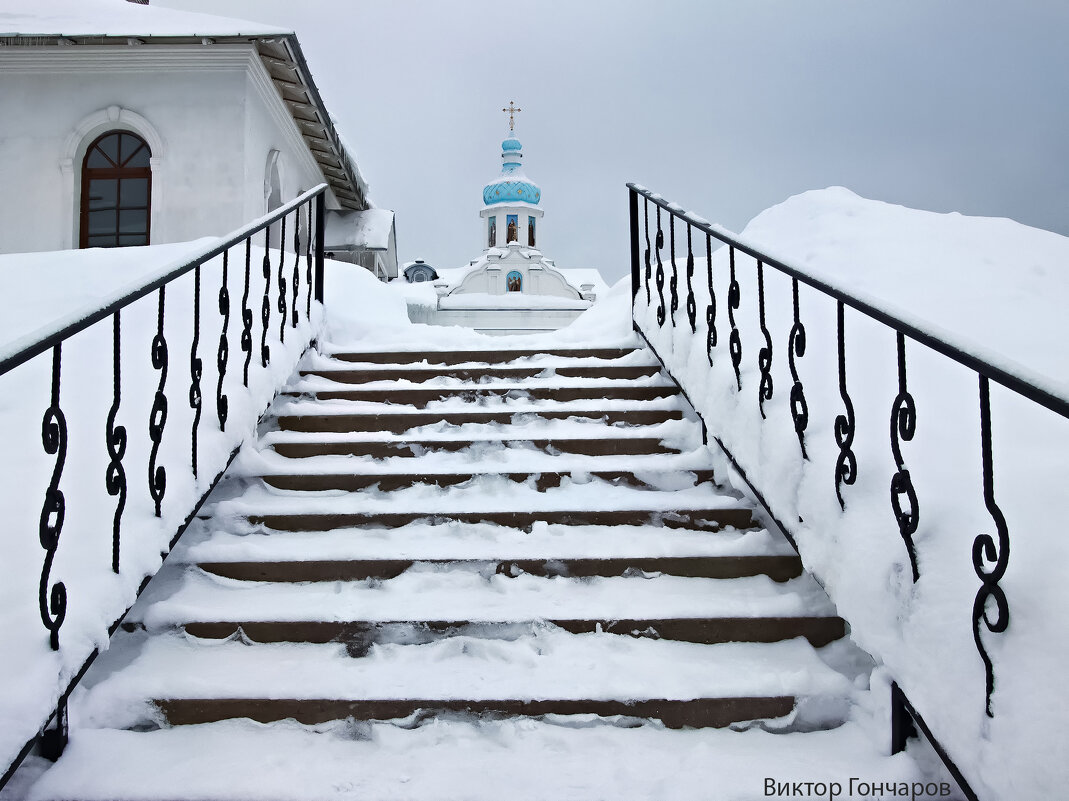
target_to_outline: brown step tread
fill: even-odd
[[[432,402],[451,399],[503,398],[517,400],[523,399],[555,401],[598,400],[622,400],[645,401],[672,397],[680,393],[676,386],[613,386],[515,387],[498,387],[473,385],[429,388],[398,388],[299,391],[286,393],[288,397],[304,397],[313,396],[320,400],[342,400],[364,402],[386,403],[421,408]]]
[[[320,531],[364,526],[399,527],[417,521],[425,521],[431,524],[449,521],[472,523],[493,523],[514,528],[528,528],[536,522],[571,525],[660,525],[670,528],[684,528],[707,531],[717,531],[729,525],[739,529],[751,527],[753,523],[750,509],[726,509],[668,510],[566,510],[457,512],[411,511],[388,513],[313,513],[250,515],[246,518],[253,525],[260,525],[279,531]]]
[[[593,358],[610,360],[620,358],[634,352],[635,348],[622,348],[580,349],[550,349],[546,350],[520,349],[453,351],[345,352],[330,354],[328,358],[348,362],[378,364],[417,364],[425,361],[429,364],[496,363],[503,363],[519,359],[540,356],[551,356],[567,358]]]
[[[321,644],[332,642],[352,643],[355,647],[354,656],[363,656],[372,644],[380,640],[397,642],[399,633],[411,644],[435,641],[444,635],[473,636],[469,630],[475,627],[478,631],[476,636],[485,637],[496,629],[503,631],[531,621],[196,621],[182,625],[188,635],[208,639],[226,639],[241,630],[249,640],[262,643],[288,642]],[[815,647],[822,647],[845,636],[845,622],[839,617],[783,617],[699,618],[598,620],[590,619],[553,619],[544,621],[574,634],[599,633],[636,636],[704,644],[735,642],[769,643],[804,637]]]
[[[516,379],[533,378],[548,372],[558,377],[577,378],[608,378],[620,380],[633,380],[657,375],[661,368],[657,365],[584,365],[580,366],[548,366],[451,368],[444,366],[439,368],[323,369],[300,370],[300,375],[318,377],[341,383],[360,384],[376,381],[407,381],[419,383],[439,378],[448,378],[465,381],[480,381],[488,378],[505,379]]]
[[[684,419],[680,409],[603,410],[599,409],[555,410],[546,409],[521,411],[488,411],[344,414],[330,415],[300,415],[284,414],[276,417],[281,430],[303,432],[334,432],[339,433],[380,431],[400,434],[413,428],[444,422],[451,425],[513,423],[515,419],[567,419],[573,417],[604,421],[610,424],[653,425],[672,420]]]
[[[514,472],[427,473],[314,474],[266,475],[262,477],[266,483],[278,489],[297,491],[312,491],[335,490],[355,491],[377,486],[380,491],[390,491],[419,485],[454,486],[466,483],[480,477],[502,477],[517,483],[533,482],[533,487],[539,491],[560,487],[565,479],[571,476],[571,471],[550,471]],[[590,476],[619,485],[638,487],[648,487],[648,482],[631,471],[623,470],[605,471],[584,471],[584,475]],[[713,470],[694,470],[689,472],[694,475],[696,483],[713,481]],[[647,477],[650,471],[646,471],[641,474]],[[683,471],[675,470],[669,472],[678,473]]]
[[[765,575],[780,583],[802,575],[802,561],[795,555],[772,556],[722,556],[519,559],[476,560],[438,559],[407,560],[403,559],[341,560],[250,562],[199,562],[198,568],[215,575],[242,581],[290,582],[359,581],[371,578],[388,579],[396,577],[416,564],[439,565],[455,565],[482,571],[492,570],[496,573],[511,573],[513,567],[525,573],[539,576],[612,577],[623,575],[628,569],[676,576],[725,579]]]
[[[545,439],[426,440],[404,441],[365,440],[324,442],[276,442],[271,447],[280,455],[291,458],[299,458],[323,455],[369,456],[378,459],[397,457],[417,457],[428,451],[443,451],[454,452],[477,446],[494,446],[595,456],[668,454],[678,454],[681,450],[664,445],[659,438],[637,437],[605,437],[601,438]]]
[[[380,700],[312,699],[168,699],[155,702],[171,725],[186,725],[240,718],[246,718],[264,723],[291,719],[307,726],[350,718],[361,720],[390,720],[409,717],[418,712],[430,715],[447,712],[487,715],[525,716],[570,715],[627,716],[660,720],[669,728],[696,727],[725,727],[733,723],[784,717],[794,709],[795,700],[792,696],[768,697],[704,698],[683,701],[662,699],[637,701],[556,699],[534,700],[503,699],[497,700],[388,699]]]

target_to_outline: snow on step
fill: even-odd
[[[171,558],[192,562],[395,559],[419,560],[477,559],[488,560],[533,559],[595,559],[676,557],[793,556],[794,552],[783,538],[762,529],[740,530],[726,528],[714,534],[682,528],[668,529],[639,526],[575,526],[535,523],[529,531],[505,526],[449,521],[436,525],[413,523],[393,528],[338,529],[319,532],[264,533],[263,528],[238,519],[225,531],[215,528],[189,533],[204,538],[190,543]]]
[[[152,630],[194,621],[432,621],[511,622],[551,619],[595,620],[740,617],[830,616],[836,613],[817,583],[807,575],[781,584],[765,576],[730,579],[707,579],[661,575],[649,577],[582,578],[487,575],[463,565],[418,565],[387,581],[289,583],[241,582],[200,573],[189,575],[178,590],[141,611],[140,619]],[[129,615],[128,622],[139,620],[136,614]]]
[[[719,801],[747,801],[763,797],[765,775],[786,782],[852,776],[877,777],[889,785],[924,780],[907,754],[888,757],[873,746],[869,732],[854,722],[829,731],[782,735],[754,729],[743,732],[713,729],[665,730],[656,726],[575,728],[552,721],[520,720],[436,721],[414,728],[386,723],[339,722],[312,727],[287,721],[265,724],[240,719],[140,733],[108,729],[74,730],[67,754],[34,786],[31,801],[112,801],[116,799],[157,798],[162,786],[173,799],[232,799],[363,798],[385,801],[432,799],[439,801],[544,801],[548,799],[672,799],[676,801],[709,801],[712,787]],[[120,760],[123,769],[105,769]]]
[[[343,644],[270,643],[251,646],[235,639],[211,643],[175,633],[148,637],[133,662],[91,687],[79,704],[80,717],[90,726],[129,727],[155,718],[152,699],[213,698],[223,699],[468,700],[526,699],[643,701],[648,699],[787,698],[840,695],[850,691],[850,680],[827,665],[804,639],[772,643],[729,643],[709,645],[595,634],[574,634],[548,626],[512,641],[461,636],[419,644],[375,644],[365,657],[351,658]]]

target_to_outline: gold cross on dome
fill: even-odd
[[[510,132],[514,132],[514,114],[521,111],[523,109],[514,107],[514,101],[510,101],[509,108],[503,108],[502,111],[509,113],[510,117],[509,123],[510,127]]]

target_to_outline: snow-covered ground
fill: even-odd
[[[182,785],[190,797],[217,797],[228,772],[261,781],[256,797],[282,797],[299,785],[318,797],[344,797],[384,790],[370,774],[396,777],[388,797],[578,797],[564,777],[581,774],[606,797],[754,799],[767,796],[765,781],[842,781],[854,776],[865,782],[914,782],[922,775],[909,755],[887,758],[887,686],[897,679],[983,798],[1058,798],[1069,777],[1062,758],[1069,744],[1059,717],[1065,697],[1060,681],[1069,652],[1060,616],[1069,601],[1058,574],[1069,549],[1051,516],[1069,467],[1069,423],[993,387],[995,495],[1008,520],[1013,551],[1004,580],[1012,620],[1006,634],[981,633],[995,664],[994,718],[984,715],[984,667],[973,643],[972,604],[979,585],[969,557],[976,534],[993,529],[980,490],[976,376],[907,343],[909,386],[918,404],[918,434],[902,448],[920,498],[919,581],[916,586],[888,503],[893,464],[887,430],[897,380],[893,335],[847,311],[847,381],[857,418],[858,483],[843,488],[847,511],[840,512],[834,489],[833,417],[841,412],[836,371],[835,306],[803,287],[799,299],[809,341],[797,365],[811,412],[803,462],[788,409],[787,337],[791,315],[790,282],[766,269],[767,321],[774,340],[774,393],[762,425],[757,406],[759,332],[753,262],[741,255],[736,262],[742,291],[743,390],[738,394],[727,351],[726,248],[714,255],[719,344],[710,370],[705,349],[705,259],[696,260],[697,335],[687,327],[682,258],[676,334],[660,331],[641,291],[637,317],[716,435],[724,439],[782,520],[790,522],[805,559],[852,627],[852,638],[878,660],[871,693],[859,690],[847,724],[831,732],[779,735],[761,731],[666,732],[608,727],[593,732],[555,721],[441,721],[412,730],[390,724],[303,726],[233,722],[155,732],[121,772],[126,787],[162,787],[190,764],[175,755],[212,754],[211,766]],[[191,412],[187,405],[192,279],[167,292],[170,412],[159,461],[169,468],[162,520],[155,518],[146,485],[148,415],[158,376],[148,357],[157,299],[147,298],[123,315],[123,397],[118,421],[129,428],[122,573],[110,573],[112,499],[105,492],[104,424],[111,401],[111,326],[105,323],[65,345],[61,404],[67,417],[71,444],[61,486],[67,496],[67,517],[50,580],[66,582],[70,604],[58,654],[50,651],[36,605],[43,551],[34,533],[54,461],[41,451],[39,421],[48,402],[50,357],[40,357],[0,379],[0,428],[16,458],[0,463],[8,515],[0,580],[0,637],[8,645],[0,669],[0,763],[10,759],[41,722],[70,674],[106,636],[106,627],[131,602],[142,577],[156,571],[170,536],[235,444],[253,433],[257,415],[291,373],[309,337],[369,350],[633,345],[629,287],[622,281],[570,326],[547,335],[490,338],[465,329],[411,325],[404,293],[347,264],[328,264],[326,316],[273,344],[270,371],[250,373],[251,390],[241,388],[240,312],[242,259],[231,258],[227,430],[219,433],[215,415],[218,259],[203,271],[200,356],[204,359],[201,479],[188,475]],[[1069,241],[1005,221],[926,214],[862,200],[841,189],[796,197],[758,217],[742,236],[787,261],[815,271],[1005,364],[1017,363],[1055,386],[1065,386]],[[126,751],[126,731],[77,731],[60,773],[33,790],[43,798],[80,771],[98,777],[83,797],[120,798],[106,755]],[[413,550],[450,556],[449,532],[413,526],[400,534]],[[40,303],[23,311],[30,319],[74,313],[78,307],[56,309],[53,293],[30,278],[21,281]],[[354,547],[342,537],[305,539],[291,539],[328,558]],[[240,552],[248,540],[235,535],[192,547]],[[254,249],[252,294],[258,358],[259,258]],[[151,657],[166,666],[175,655],[163,644]],[[354,774],[351,765],[371,762],[380,770]],[[255,455],[243,455],[244,469],[263,468]],[[418,577],[424,590],[438,579],[432,574]],[[20,269],[14,255],[0,269]],[[325,495],[326,507],[345,502]],[[279,756],[265,764],[264,748]]]
[[[885,676],[897,680],[982,798],[1046,799],[1063,794],[1069,775],[1064,758],[1069,742],[1062,719],[1069,641],[1061,616],[1069,609],[1069,589],[1061,576],[1069,548],[1056,519],[1069,470],[1069,421],[992,384],[994,498],[1007,519],[1011,550],[1007,572],[1000,583],[1009,604],[1009,630],[996,635],[981,624],[979,636],[994,663],[993,718],[985,716],[985,666],[973,640],[973,604],[980,586],[971,559],[976,536],[996,533],[982,491],[978,383],[976,374],[907,339],[907,381],[917,409],[916,434],[900,447],[919,499],[919,528],[914,536],[921,579],[913,584],[909,559],[891,509],[889,488],[895,468],[889,432],[898,379],[895,332],[847,308],[845,315],[846,385],[855,411],[856,484],[842,486],[845,512],[836,499],[835,417],[845,412],[838,385],[835,302],[802,285],[799,295],[800,318],[806,329],[805,351],[795,359],[810,413],[803,460],[790,413],[789,331],[794,319],[790,278],[764,268],[765,314],[773,345],[773,395],[760,414],[758,352],[766,344],[759,325],[757,274],[753,258],[735,254],[742,305],[734,313],[742,340],[741,391],[737,389],[728,349],[728,248],[713,252],[718,346],[707,354],[705,235],[695,235],[697,332],[692,335],[686,316],[685,228],[676,224],[680,303],[675,330],[656,324],[657,290],[647,308],[645,289],[639,293],[636,317],[715,435],[721,438],[799,542],[804,563],[822,580],[860,645],[877,659]],[[741,235],[742,240],[992,362],[1069,398],[1069,315],[1069,239],[1006,220],[933,214],[866,200],[840,187],[798,195],[758,216]]]

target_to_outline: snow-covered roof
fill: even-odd
[[[0,36],[81,36],[92,35],[125,36],[258,36],[285,34],[293,31],[260,23],[116,0],[6,0],[0,14]]]
[[[61,45],[88,46],[126,45],[131,38],[143,45],[176,45],[245,44],[254,46],[267,72],[341,207],[356,210],[368,208],[367,188],[353,156],[341,138],[315,84],[297,38],[291,30],[254,22],[115,0],[5,0],[0,11],[0,45],[43,47]]]
[[[362,211],[330,213],[326,217],[324,246],[327,251],[388,250],[390,237],[394,223],[394,212],[386,209],[371,208]]]

